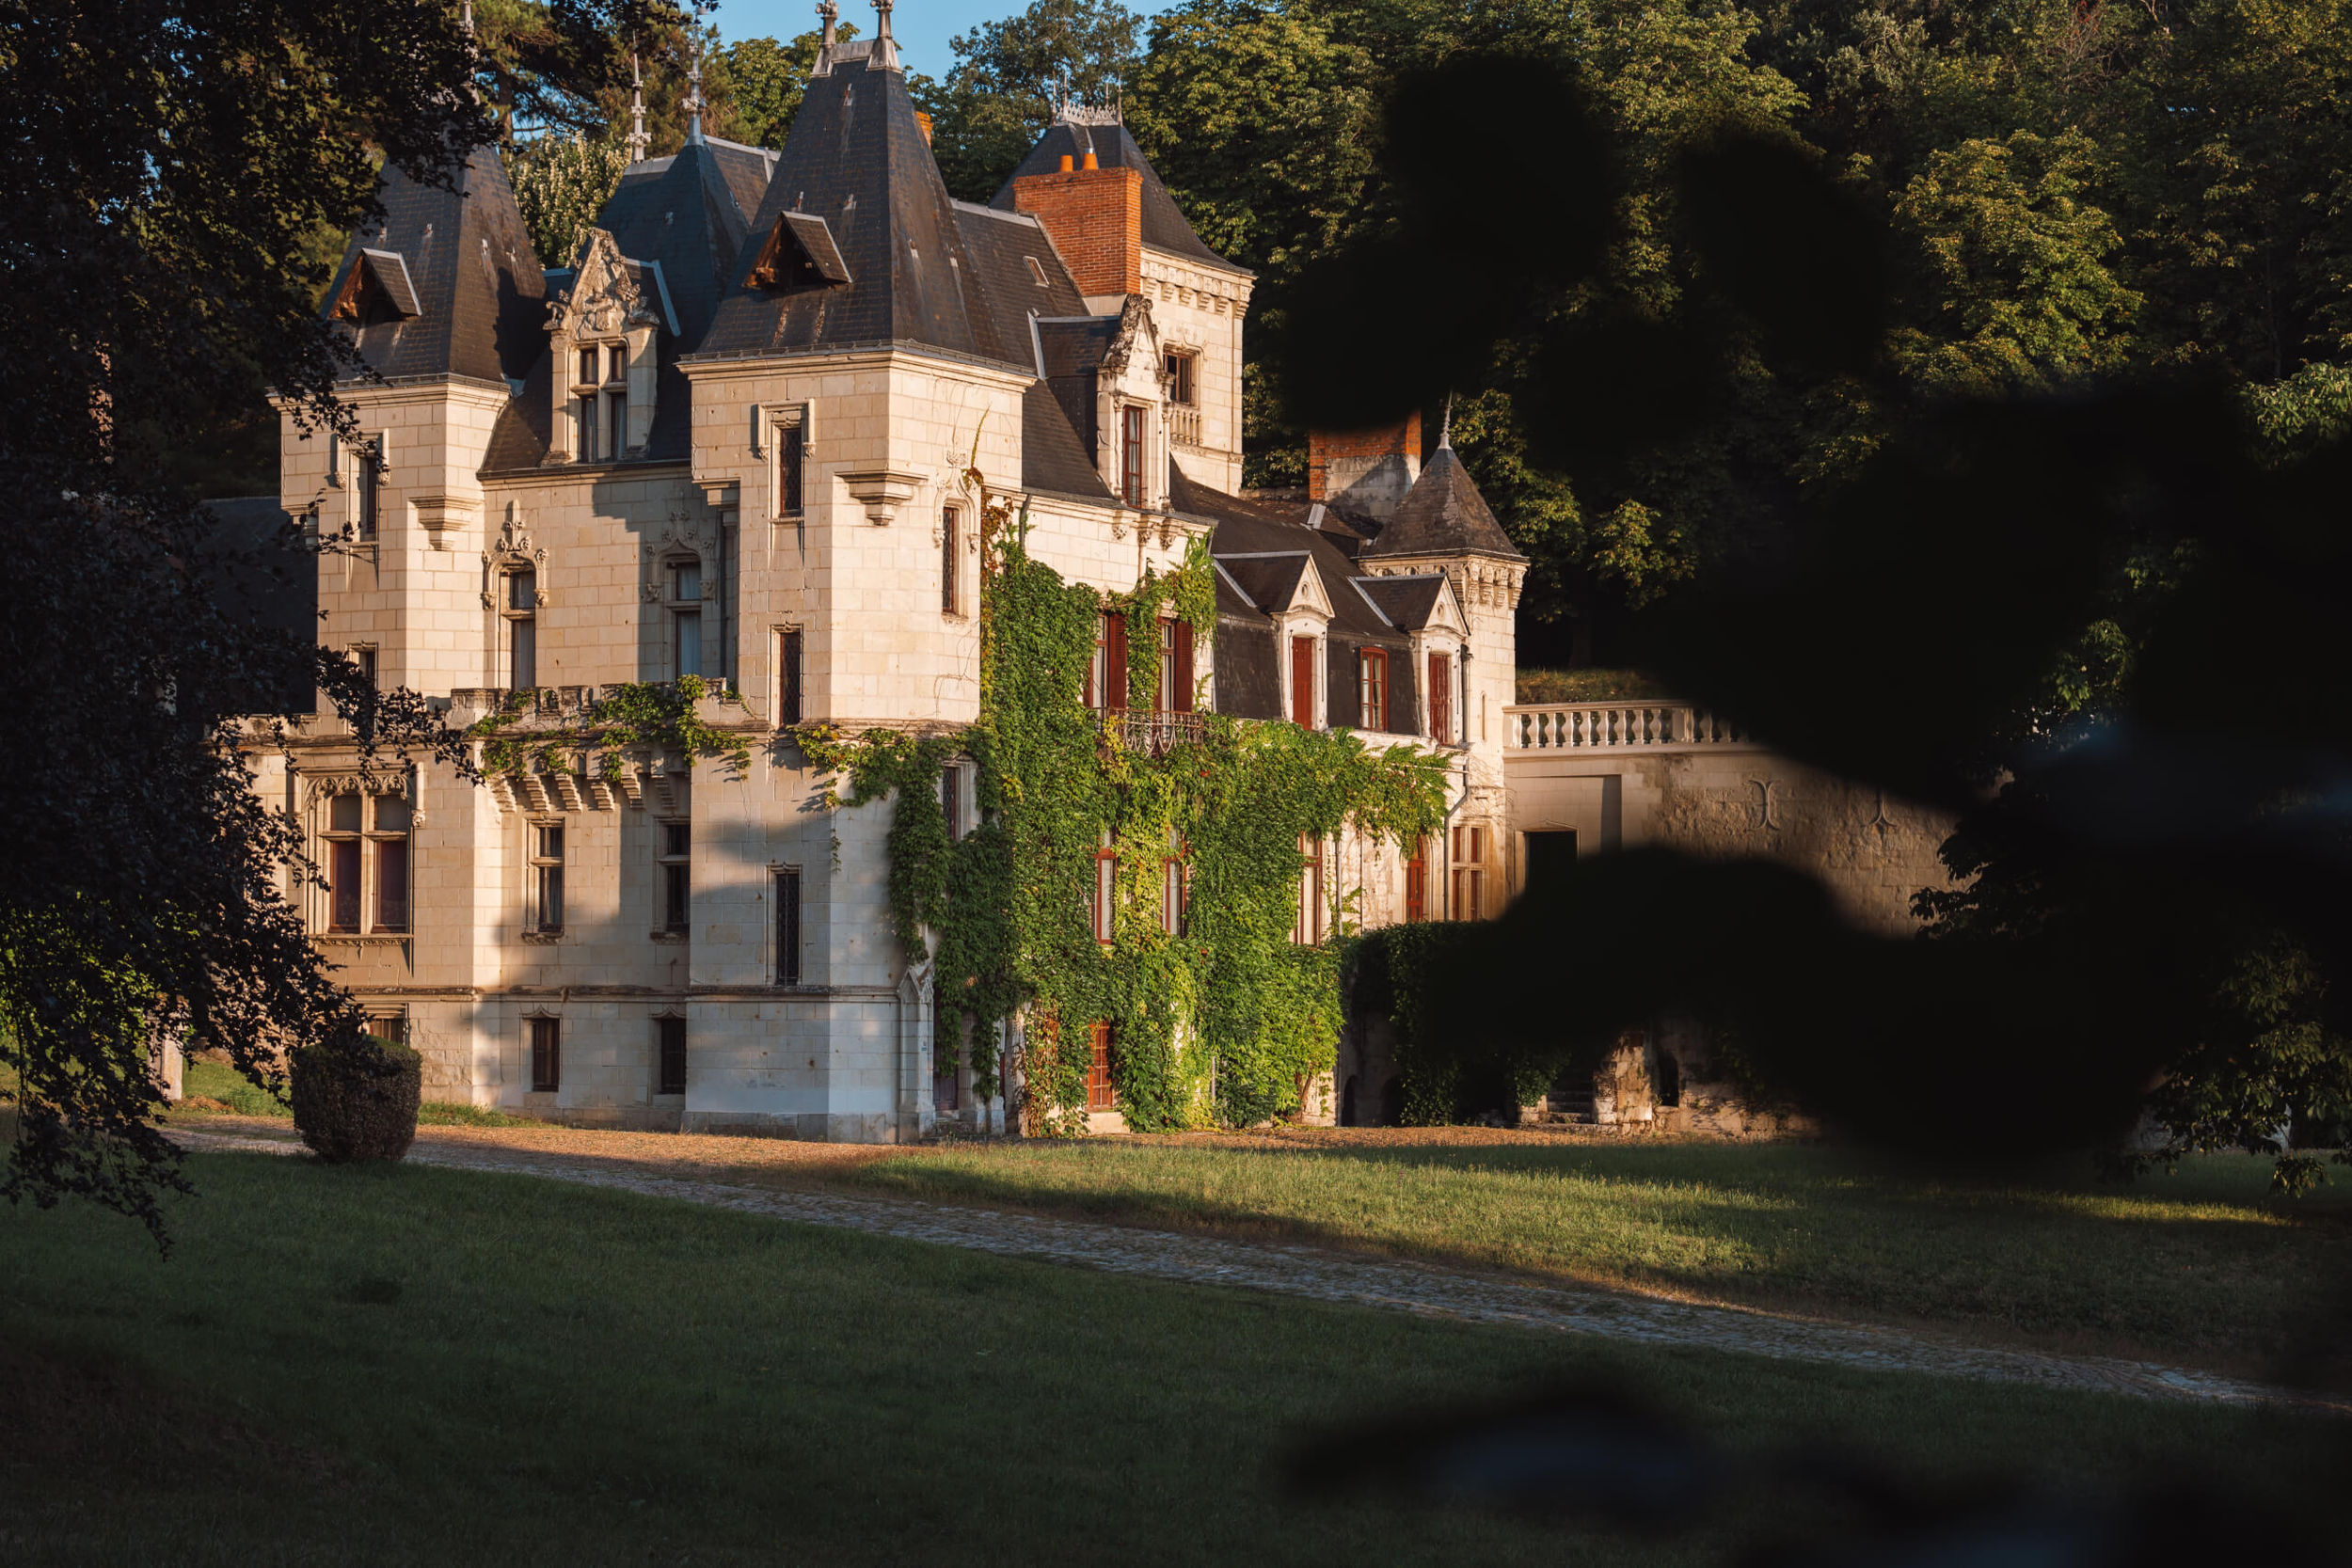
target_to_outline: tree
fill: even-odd
[[[1,10],[13,69],[0,123],[12,153],[0,171],[0,258],[15,306],[0,324],[0,481],[11,501],[0,583],[11,611],[0,632],[0,712],[14,747],[0,798],[19,842],[0,868],[0,1052],[17,1075],[16,1139],[0,1190],[46,1204],[77,1193],[161,1225],[155,1196],[175,1179],[175,1151],[156,1131],[151,1053],[164,1037],[226,1049],[249,1074],[272,1080],[284,1047],[358,1030],[361,1022],[276,886],[279,867],[301,848],[293,824],[253,793],[241,750],[246,715],[280,711],[288,684],[321,687],[370,748],[455,750],[455,741],[414,692],[373,692],[348,659],[321,652],[309,631],[273,632],[244,608],[250,581],[315,571],[315,558],[293,531],[231,551],[193,498],[183,453],[218,430],[218,409],[250,409],[255,371],[310,427],[352,424],[331,397],[350,353],[314,302],[327,281],[318,234],[348,232],[374,207],[379,162],[436,181],[498,131],[467,87],[476,58],[453,10],[386,0],[332,8],[264,0],[230,7],[180,0],[60,8],[9,2]],[[581,26],[622,30],[643,8],[568,6]]]
[[[522,145],[505,161],[516,203],[542,266],[567,269],[579,257],[580,246],[628,166],[628,150],[619,137],[608,135],[593,140],[577,131],[567,135],[548,134]]]
[[[911,83],[919,103],[933,116],[933,150],[951,195],[979,202],[990,199],[1051,122],[1054,103],[1064,89],[1080,102],[1101,103],[1114,100],[1136,68],[1141,17],[1112,0],[1033,0],[1027,10],[951,39],[956,64],[944,84]]]

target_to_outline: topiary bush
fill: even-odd
[[[335,1163],[401,1160],[415,1138],[421,1094],[421,1058],[414,1049],[371,1035],[352,1034],[295,1051],[291,1072],[291,1101],[295,1123],[305,1144],[324,1160]]]

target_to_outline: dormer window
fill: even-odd
[[[1123,404],[1120,409],[1120,497],[1127,505],[1139,508],[1144,505],[1146,463],[1146,436],[1145,410],[1140,404]]]
[[[582,462],[619,461],[627,449],[628,400],[628,352],[625,343],[583,344],[577,351],[576,374],[573,387],[578,455]]]

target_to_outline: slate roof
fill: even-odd
[[[915,344],[1033,370],[1025,332],[1009,341],[997,310],[987,298],[983,265],[974,259],[918,122],[901,71],[873,68],[866,58],[835,59],[828,74],[812,78],[749,230],[763,238],[787,212],[800,211],[824,218],[851,280],[845,285],[772,294],[747,282],[759,246],[748,244],[731,274],[700,354],[719,356],[832,349],[888,343]]]
[[[1034,381],[1023,393],[1023,488],[1111,504],[1117,504],[1088,450],[1080,442],[1047,381]]]
[[[992,199],[991,206],[1009,211],[1014,207],[1014,182],[1021,178],[1057,171],[1062,156],[1072,156],[1075,167],[1083,167],[1086,151],[1094,150],[1100,166],[1135,167],[1141,176],[1141,238],[1146,245],[1246,277],[1253,275],[1210,249],[1195,231],[1136,143],[1122,125],[1092,125],[1057,119]]]
[[[1450,444],[1441,444],[1423,468],[1418,480],[1377,533],[1359,552],[1363,559],[1425,555],[1483,554],[1515,560],[1525,559],[1503,532]]]
[[[1405,633],[1412,628],[1357,589],[1358,568],[1329,537],[1309,524],[1314,509],[1308,505],[1232,496],[1192,480],[1171,464],[1170,502],[1174,512],[1214,522],[1211,553],[1230,582],[1220,582],[1220,614],[1266,620],[1289,604],[1303,570],[1314,569],[1332,610],[1332,625],[1353,640],[1375,646],[1406,646]],[[1227,587],[1238,588],[1252,604],[1228,603]]]
[[[1444,580],[1440,574],[1424,574],[1359,578],[1353,580],[1359,592],[1373,602],[1397,627],[1409,631],[1426,626],[1440,598]]]
[[[415,307],[415,315],[396,320],[388,312],[355,326],[361,359],[387,379],[453,375],[495,385],[526,376],[534,357],[545,357],[545,281],[494,147],[477,150],[453,179],[453,190],[420,183],[389,166],[378,190],[386,214],[353,235],[327,296],[331,313],[357,269],[364,265],[397,297],[396,272]],[[391,268],[385,257],[398,257],[399,268]]]

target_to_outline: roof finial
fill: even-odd
[[[1450,391],[1446,398],[1441,418],[1441,430],[1438,451],[1451,451],[1450,430],[1453,397]]]
[[[877,30],[874,51],[875,63],[885,70],[897,64],[896,49],[891,31],[891,16],[895,0],[874,0],[877,21]]]
[[[688,144],[701,144],[705,140],[702,123],[702,116],[705,104],[701,90],[703,41],[698,32],[695,39],[690,62],[689,90],[685,104],[690,119],[687,138]]]
[[[836,42],[836,23],[838,9],[834,0],[821,0],[817,8],[821,22],[821,46],[830,50]]]
[[[632,86],[631,128],[627,139],[628,157],[631,164],[644,161],[649,150],[649,137],[645,128],[642,71],[638,53],[632,48]]]

